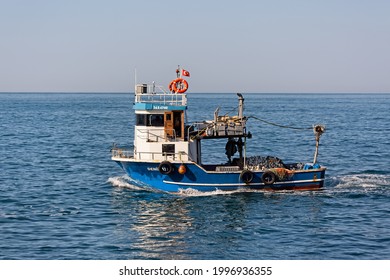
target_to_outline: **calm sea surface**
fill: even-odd
[[[110,148],[113,142],[131,145],[134,121],[132,106],[133,98],[132,94],[2,94],[0,99],[0,259],[390,259],[390,95],[369,94],[365,95],[245,94],[246,114],[284,125],[307,127],[319,123],[326,124],[327,130],[321,139],[319,163],[328,167],[326,185],[322,191],[269,193],[260,192],[200,193],[184,193],[177,195],[146,191],[132,185],[131,181],[115,163],[110,160]],[[274,155],[286,161],[312,162],[315,143],[312,130],[299,131],[276,127],[251,119],[249,129],[254,136],[248,143],[249,155]],[[237,98],[235,94],[189,94],[189,121],[212,119],[214,110],[220,105],[222,113],[236,110]],[[224,141],[205,141],[203,148],[207,162],[225,162]]]

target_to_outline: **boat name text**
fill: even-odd
[[[148,167],[147,170],[150,171],[158,171],[158,168],[156,167]]]
[[[168,106],[157,105],[153,105],[153,109],[164,110],[168,110]]]

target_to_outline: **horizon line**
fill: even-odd
[[[0,94],[135,94],[134,91],[127,92],[117,91],[99,91],[93,92],[95,91],[0,91]],[[255,92],[252,91],[248,92],[239,92],[246,94],[331,94],[370,94],[390,94],[390,92]],[[190,92],[189,94],[235,94],[238,92]]]

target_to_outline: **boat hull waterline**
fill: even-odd
[[[248,183],[244,182],[240,176],[242,172],[208,172],[200,166],[194,163],[186,163],[186,174],[181,174],[177,172],[181,163],[172,164],[173,169],[172,173],[166,175],[159,173],[159,163],[131,161],[122,160],[113,158],[122,168],[132,180],[140,183],[140,186],[145,186],[167,192],[179,192],[183,190],[191,189],[204,192],[209,192],[218,190],[227,191],[234,191],[240,189],[262,190],[269,191],[292,190],[316,190],[321,189],[324,185],[326,168],[322,167],[317,169],[303,170],[299,170],[295,171],[289,176],[283,180],[277,179],[271,184],[267,184],[262,181],[262,176],[267,171],[252,171],[253,179]]]

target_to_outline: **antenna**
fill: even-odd
[[[134,72],[134,92],[136,96],[137,86],[137,70],[135,67]]]
[[[181,72],[180,65],[178,65],[178,67],[176,71],[177,77],[177,78],[181,78]]]

